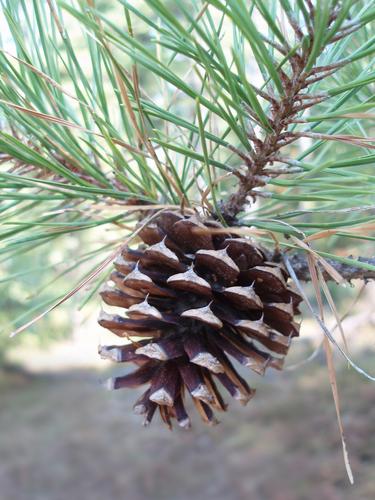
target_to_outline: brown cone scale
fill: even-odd
[[[190,420],[184,405],[187,395],[191,397],[203,421],[211,425],[218,423],[213,410],[226,410],[219,388],[245,405],[256,393],[239,374],[233,364],[262,375],[268,367],[281,370],[293,336],[298,335],[298,323],[294,320],[301,298],[291,286],[288,274],[281,264],[269,261],[260,247],[252,240],[225,233],[219,235],[211,233],[208,229],[222,227],[218,222],[201,219],[197,216],[188,217],[176,212],[166,212],[139,233],[144,243],[136,249],[124,247],[121,255],[114,263],[116,269],[111,275],[112,286],[106,285],[101,294],[105,304],[123,309],[124,314],[102,314],[98,323],[118,336],[128,339],[126,345],[100,346],[100,356],[116,362],[133,362],[137,367],[134,372],[111,379],[108,385],[112,389],[137,387],[146,384],[146,389],[134,405],[134,412],[144,415],[144,424],[148,426],[157,408],[164,423],[170,428],[173,419],[183,428],[190,428]]]

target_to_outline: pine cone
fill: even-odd
[[[236,399],[245,405],[255,392],[238,373],[228,357],[262,375],[268,366],[281,370],[292,338],[298,335],[299,327],[294,321],[301,298],[287,283],[288,275],[281,264],[267,261],[265,253],[253,240],[223,233],[203,231],[208,228],[224,229],[220,223],[165,211],[156,221],[143,228],[139,235],[145,244],[135,249],[124,247],[121,255],[115,262],[116,270],[110,275],[115,287],[106,286],[101,293],[103,300],[110,305],[126,309],[126,317],[103,313],[99,319],[100,325],[131,341],[125,345],[100,346],[101,357],[118,362],[134,362],[139,368],[132,373],[110,379],[110,386],[114,389],[135,387],[148,383],[148,388],[135,404],[134,411],[145,416],[145,426],[150,423],[157,408],[164,422],[170,427],[174,417],[181,427],[190,428],[190,421],[184,406],[185,392],[189,393],[203,420],[210,424],[217,423],[212,409],[225,410],[226,406],[216,385],[216,380]]]

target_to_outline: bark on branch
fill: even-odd
[[[258,188],[264,187],[275,175],[265,169],[278,160],[280,150],[285,146],[297,140],[298,136],[290,132],[289,126],[297,121],[299,112],[320,103],[329,96],[326,94],[309,98],[308,87],[332,74],[344,65],[346,61],[326,66],[316,66],[310,69],[308,65],[315,35],[313,29],[309,27],[309,43],[302,44],[301,49],[289,54],[290,73],[274,63],[284,91],[280,95],[274,95],[272,91],[262,91],[271,102],[267,118],[271,128],[257,135],[250,124],[253,119],[254,124],[259,124],[259,119],[253,109],[244,106],[248,113],[250,131],[246,131],[251,144],[248,151],[239,155],[245,162],[245,173],[237,174],[239,181],[236,190],[221,206],[221,215],[229,222],[234,221],[238,213],[242,211],[250,197],[254,200],[260,195]],[[299,40],[304,39],[304,34],[291,16],[288,16],[289,22]],[[335,19],[338,13],[333,9],[330,15],[327,30]],[[353,31],[345,29],[339,33],[344,37]],[[281,53],[285,48],[280,46]],[[312,16],[316,15],[314,10]]]
[[[353,279],[370,280],[375,280],[375,271],[364,269],[356,266],[355,264],[351,265],[342,263],[334,260],[326,259],[327,262],[344,278],[349,281]],[[311,277],[306,257],[301,254],[290,254],[288,258],[298,278],[302,281],[310,281]],[[375,257],[369,258],[358,257],[357,261],[365,263],[375,266]],[[321,268],[325,279],[332,280],[332,276]],[[353,263],[357,260],[353,258]]]

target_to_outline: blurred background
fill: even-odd
[[[132,413],[132,405],[138,395],[137,390],[107,392],[102,383],[114,372],[129,371],[128,367],[115,369],[97,356],[98,345],[115,341],[95,322],[101,305],[96,292],[100,283],[91,284],[28,330],[10,340],[9,335],[12,330],[35,315],[51,302],[51,294],[60,295],[70,289],[76,281],[78,263],[81,273],[89,272],[93,265],[86,262],[86,256],[95,252],[127,235],[126,227],[115,226],[105,231],[101,226],[84,233],[68,233],[41,246],[3,256],[0,260],[0,500],[135,500],[158,499],[300,500],[316,498],[331,500],[369,500],[375,498],[375,385],[351,369],[339,354],[335,354],[342,417],[355,484],[350,486],[345,472],[335,410],[322,343],[322,332],[305,309],[300,339],[294,341],[284,372],[270,372],[263,378],[250,374],[249,383],[258,390],[256,397],[244,408],[230,401],[230,411],[219,416],[221,424],[212,428],[204,426],[190,406],[193,423],[192,431],[167,430],[157,418],[149,428],[142,428],[140,418]],[[330,287],[342,318],[351,356],[357,364],[371,373],[375,373],[375,316],[374,307],[375,283],[356,283],[346,288]],[[356,253],[356,244],[341,250],[338,241],[332,238],[331,251],[344,256]],[[114,2],[99,2],[96,6],[115,20]],[[142,77],[143,86],[155,93],[153,78],[145,73]],[[326,322],[339,340],[335,319],[327,312]],[[79,35],[73,22],[71,33],[80,48]],[[313,290],[306,284],[306,293],[313,299]]]
[[[309,317],[303,321],[300,339],[295,340],[284,372],[269,372],[265,378],[250,374],[250,385],[257,388],[257,395],[245,408],[231,401],[229,413],[219,415],[220,425],[212,428],[205,426],[190,407],[194,423],[191,431],[167,430],[156,417],[149,428],[142,428],[140,417],[132,414],[132,405],[138,394],[135,390],[107,392],[102,383],[115,371],[111,365],[99,359],[97,348],[99,344],[114,341],[95,323],[100,301],[95,300],[79,312],[77,298],[51,313],[29,331],[11,340],[4,329],[1,336],[0,419],[0,468],[1,500],[62,500],[68,498],[83,500],[152,499],[262,499],[285,500],[323,498],[332,500],[353,499],[369,500],[375,497],[375,393],[373,384],[350,369],[339,355],[335,355],[342,416],[350,459],[356,483],[350,487],[344,468],[339,435],[324,353],[320,346],[323,334]],[[374,335],[375,317],[373,308],[374,284],[356,285],[340,292],[340,313],[349,315],[343,322],[351,355],[360,366],[373,372],[375,349]],[[22,314],[32,297],[33,284],[31,279],[20,277],[2,284],[1,293],[8,296],[8,308],[1,310],[2,324],[7,324],[11,316]],[[130,368],[116,367],[116,372],[127,372]],[[327,324],[334,327],[334,318],[327,318]],[[36,265],[26,258],[26,264]]]

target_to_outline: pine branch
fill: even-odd
[[[266,178],[270,174],[265,169],[277,159],[278,152],[285,146],[292,143],[304,134],[294,134],[288,130],[290,124],[301,122],[297,119],[298,113],[324,101],[328,96],[324,94],[315,96],[306,94],[305,90],[312,84],[320,81],[334,73],[350,60],[325,66],[308,67],[313,54],[315,39],[318,33],[310,32],[310,42],[302,47],[301,54],[297,51],[290,55],[291,76],[289,78],[286,73],[280,69],[277,70],[285,92],[278,99],[274,99],[270,109],[271,116],[269,120],[272,130],[261,139],[252,132],[248,137],[252,141],[254,150],[251,154],[251,159],[246,162],[247,168],[246,174],[238,174],[239,184],[237,189],[221,207],[223,217],[229,221],[233,221],[238,213],[242,210],[249,197],[256,198],[259,194],[256,189],[267,184],[272,177]],[[330,14],[327,30],[337,17],[337,12],[333,10]],[[345,29],[340,34],[340,39],[352,33],[353,29]],[[293,18],[289,18],[290,26],[296,31],[296,26]],[[303,35],[299,27],[296,35],[300,40]],[[325,45],[321,45],[318,55],[323,51]]]
[[[342,277],[348,281],[355,279],[366,280],[375,280],[375,271],[362,268],[355,265],[356,264],[351,265],[330,259],[326,259],[329,265],[333,267]],[[297,253],[295,254],[288,255],[289,260],[298,278],[302,281],[311,281],[311,276],[307,260],[304,255]],[[375,257],[367,258],[359,257],[357,260],[352,257],[348,257],[353,260],[353,263],[357,261],[375,266]],[[326,280],[333,280],[332,276],[322,268],[323,275]]]
[[[228,221],[241,210],[248,197],[263,197],[254,216],[257,228],[287,235],[300,231],[309,236],[320,231],[357,226],[356,231],[337,231],[341,247],[361,237],[361,253],[368,254],[365,244],[372,245],[373,213],[357,215],[373,204],[375,179],[371,169],[375,159],[371,125],[374,106],[371,90],[375,77],[371,64],[374,46],[375,2],[322,2],[293,0],[278,2],[254,2],[250,12],[246,1],[224,0],[176,2],[172,14],[160,0],[114,1],[104,8],[99,2],[48,2],[52,15],[47,15],[36,1],[26,13],[22,0],[3,0],[10,43],[0,48],[0,194],[2,233],[1,259],[14,259],[65,234],[93,229],[105,224],[117,238],[118,224],[126,224],[130,229],[150,205],[179,207],[182,199],[193,207],[205,205],[210,212],[225,212]],[[307,136],[312,146],[296,157],[284,147]],[[232,195],[227,204],[216,209],[215,201]],[[125,3],[127,15],[122,26],[112,20],[121,18]],[[70,29],[73,17],[83,30]],[[238,178],[238,192],[233,194],[233,181]],[[324,6],[330,3],[336,6],[327,14]],[[356,268],[350,276],[364,277]],[[315,106],[318,112],[301,114]],[[279,20],[290,24],[281,29]],[[233,32],[233,41],[224,34]],[[133,210],[142,203],[142,212]],[[358,155],[353,148],[362,147]]]

